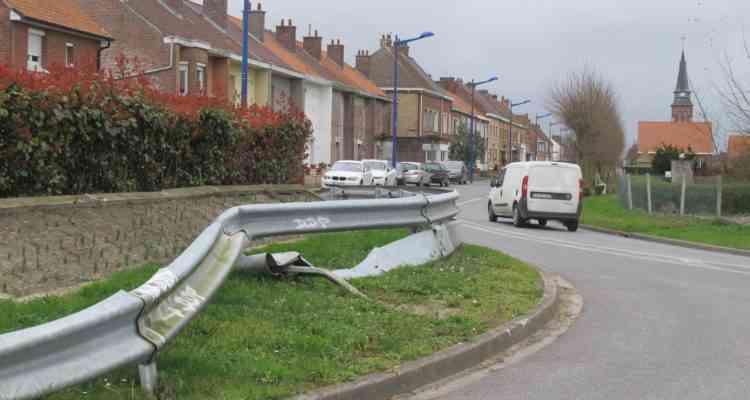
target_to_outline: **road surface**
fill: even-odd
[[[414,400],[441,399],[603,399],[607,400],[660,399],[750,399],[750,258],[700,251],[601,234],[583,230],[570,234],[561,225],[553,223],[547,228],[516,229],[505,218],[494,224],[487,221],[488,182],[478,182],[472,185],[460,186],[463,228],[467,242],[494,248],[562,276],[573,284],[584,299],[583,313],[571,329],[548,346],[503,369],[489,368],[461,381],[415,396]]]

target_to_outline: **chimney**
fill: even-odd
[[[360,50],[357,55],[356,60],[356,69],[360,71],[364,75],[369,78],[371,70],[371,57],[368,50]]]
[[[224,29],[227,29],[228,8],[227,6],[228,0],[203,0],[203,5],[206,15],[218,25]]]
[[[390,34],[383,34],[381,37],[380,44],[381,48],[388,48],[392,47],[393,41],[392,43],[392,38]]]
[[[457,82],[456,78],[452,77],[440,77],[439,81],[437,82],[439,86],[448,91],[452,93],[456,93],[457,91]]]
[[[490,94],[488,90],[484,89],[480,89],[479,92],[481,94],[485,96],[490,96]]]
[[[256,9],[251,10],[249,17],[250,33],[258,40],[262,42],[264,41],[265,29],[265,16],[266,12],[262,9],[262,5],[259,1]]]
[[[308,35],[303,38],[303,46],[305,51],[309,54],[317,59],[320,59],[322,54],[322,39],[319,35],[316,29],[314,36]]]
[[[340,43],[338,38],[334,44],[333,39],[327,47],[328,58],[329,57],[341,67],[343,67],[344,63],[344,45]]]
[[[279,42],[289,50],[294,51],[296,50],[296,26],[294,26],[291,19],[288,20],[287,26],[282,18],[281,25],[276,27],[276,37]]]

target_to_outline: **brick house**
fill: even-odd
[[[42,71],[55,64],[73,67],[98,67],[101,52],[111,45],[112,35],[93,19],[87,15],[78,0],[57,0],[53,1],[33,0],[2,0],[0,4],[0,55],[0,63],[16,68]]]
[[[521,161],[527,161],[529,158],[528,154],[530,153],[528,142],[528,131],[531,124],[528,114],[514,114],[512,118],[513,123],[512,130],[512,162]]]
[[[393,40],[389,34],[381,37],[379,49],[371,54],[366,52],[357,58],[357,69],[374,82],[389,96],[393,96],[393,79],[394,57],[398,62],[400,81],[398,92],[398,133],[397,156],[399,161],[411,161],[424,162],[430,160],[439,160],[443,154],[447,155],[451,141],[450,124],[453,98],[432,81],[430,77],[410,55],[408,46],[399,47],[399,53],[394,55]],[[392,142],[390,136],[382,136],[377,144],[383,152],[384,158],[390,159]]]
[[[389,132],[386,120],[389,100],[379,88],[358,71],[344,61],[345,47],[340,40],[333,41],[324,48],[323,39],[317,31],[309,33],[298,41],[297,28],[291,20],[282,20],[273,31],[265,29],[265,20],[253,20],[255,26],[263,28],[262,41],[272,54],[303,75],[301,107],[313,124],[313,136],[310,141],[307,162],[311,164],[330,163],[343,159],[361,159],[379,156],[374,139]],[[241,20],[235,19],[236,24],[241,24]]]
[[[526,146],[529,151],[528,151],[526,159],[529,161],[552,161],[552,151],[553,145],[550,140],[538,124],[531,124],[527,131]]]
[[[697,167],[700,168],[716,154],[711,122],[693,122],[693,105],[691,99],[691,91],[687,71],[687,65],[684,50],[680,60],[676,89],[674,93],[674,99],[671,106],[672,114],[672,121],[666,122],[639,121],[638,130],[638,157],[635,164],[640,167],[650,168],[657,149],[663,145],[671,145],[686,150],[691,149],[697,156]]]
[[[239,101],[242,36],[227,14],[227,0],[205,0],[200,4],[187,0],[132,0],[125,2],[118,0],[79,0],[100,24],[107,27],[117,40],[103,58],[104,67],[113,67],[119,55],[137,59],[146,74],[165,92],[177,94],[202,94],[226,98],[231,101]],[[301,101],[301,84],[294,85],[304,77],[276,57],[259,41],[255,40],[250,45],[249,104],[272,105],[278,109],[284,104]],[[265,14],[263,10],[254,10],[254,16]]]

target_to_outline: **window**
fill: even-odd
[[[447,151],[441,151],[441,161],[447,161]]]
[[[31,71],[39,71],[43,69],[42,50],[42,45],[45,32],[30,28],[28,32],[27,69]]]
[[[196,78],[198,85],[198,89],[202,95],[203,93],[204,95],[205,83],[205,65],[201,64],[197,64],[196,71]]]
[[[424,110],[423,119],[424,131],[430,131],[439,133],[439,119],[440,117],[438,112],[431,109],[425,108]]]
[[[434,155],[433,151],[425,151],[425,159],[427,162],[434,161]]]
[[[65,66],[68,67],[74,67],[75,63],[75,48],[74,44],[70,43],[66,43],[65,52]]]
[[[189,94],[188,69],[188,63],[180,63],[179,68],[179,93],[181,96],[185,96]]]

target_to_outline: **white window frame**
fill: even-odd
[[[198,88],[201,94],[205,94],[206,84],[206,65],[201,63],[197,63],[196,70],[196,77],[198,84]]]
[[[178,92],[180,96],[187,96],[189,93],[189,64],[186,62],[180,62],[178,68]],[[184,87],[183,84],[183,77],[184,79]]]
[[[74,67],[75,65],[75,59],[74,61],[75,53],[75,45],[72,43],[66,43],[65,46],[65,63],[66,67]]]
[[[45,32],[34,28],[28,28],[27,62],[27,69],[33,71],[43,71],[43,53]],[[36,64],[33,69],[31,67],[29,58],[33,56],[30,52],[30,44],[32,36],[39,37],[39,42],[40,40],[38,59],[35,63]]]

